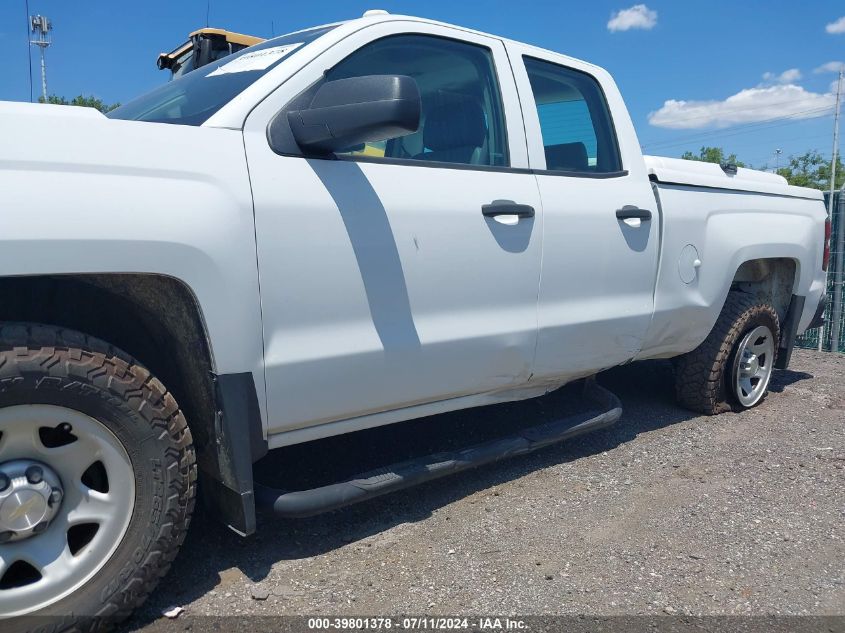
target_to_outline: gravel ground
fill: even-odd
[[[156,629],[167,606],[181,605],[186,615],[521,614],[845,615],[845,356],[797,350],[790,370],[775,373],[771,393],[761,407],[742,413],[700,418],[673,405],[671,367],[665,362],[638,363],[603,374],[599,380],[620,396],[626,412],[616,426],[528,456],[488,466],[330,514],[304,520],[281,522],[260,516],[258,535],[241,540],[200,511],[174,568],[141,610],[127,623],[126,630]],[[537,400],[454,413],[372,434],[285,450],[261,467],[310,484],[351,473],[363,453],[378,461],[404,458],[409,444],[422,444],[420,425],[447,445],[554,415],[571,403],[572,390],[563,390]]]

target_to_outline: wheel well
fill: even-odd
[[[167,276],[148,274],[81,274],[76,275],[0,277],[0,320],[35,322],[74,329],[107,341],[133,356],[158,377],[175,397],[188,421],[201,464],[206,453],[204,449],[213,439],[215,400],[212,353],[205,331],[201,313],[192,292],[182,282]]]
[[[731,290],[739,290],[753,295],[759,300],[768,303],[774,307],[781,322],[784,321],[791,299],[796,280],[797,266],[795,260],[784,258],[769,258],[745,261],[737,270],[731,285]]]

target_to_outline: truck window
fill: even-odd
[[[603,92],[597,81],[588,74],[534,58],[523,57],[532,89],[540,122],[547,167],[548,170],[582,173],[609,173],[621,171],[621,164],[616,136]]]
[[[341,153],[346,155],[454,163],[484,166],[508,166],[507,142],[501,97],[490,50],[481,46],[434,36],[408,34],[387,37],[365,45],[325,74],[328,81],[366,75],[391,74],[407,75],[414,78],[419,86],[422,102],[421,125],[416,133],[403,137],[364,145]]]
[[[199,126],[259,78],[271,70],[289,56],[333,29],[335,25],[330,25],[273,38],[185,74],[139,97],[108,113],[108,118]]]

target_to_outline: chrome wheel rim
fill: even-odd
[[[766,391],[772,374],[775,348],[774,337],[770,329],[765,326],[758,326],[746,334],[740,342],[735,356],[733,388],[735,396],[741,405],[748,407],[754,406],[762,398]]]
[[[121,542],[130,522],[135,501],[135,478],[130,458],[117,437],[100,422],[78,411],[53,405],[19,405],[0,409],[0,489],[0,516],[0,583],[0,616],[16,616],[38,611],[70,594],[91,579],[107,562]],[[36,476],[20,475],[31,467],[41,471],[49,489],[43,487]],[[48,509],[44,510],[38,494],[47,500]]]

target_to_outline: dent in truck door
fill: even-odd
[[[370,144],[332,160],[277,155],[270,150],[263,126],[246,124],[245,138],[254,196],[264,325],[269,428],[272,433],[521,384],[529,378],[537,334],[537,293],[540,267],[541,221],[539,194],[532,173],[506,169],[517,160],[528,166],[513,81],[501,41],[428,25],[414,25],[415,33],[378,33],[396,25],[379,25],[342,41],[298,74],[317,73],[297,80],[302,87],[315,83],[327,67],[326,80],[373,74],[404,74],[416,78],[423,100],[421,130],[409,136]],[[482,206],[504,199],[533,208],[535,217],[509,218],[484,216]],[[457,33],[464,42],[440,36]]]
[[[629,117],[608,76],[613,99],[611,108],[601,84],[588,72],[530,56],[535,53],[516,46],[511,55],[523,105],[532,167],[537,168],[537,178],[544,210],[544,252],[539,304],[539,336],[535,372],[538,378],[576,376],[612,366],[630,360],[639,350],[653,314],[653,296],[659,248],[659,214]]]

